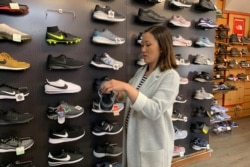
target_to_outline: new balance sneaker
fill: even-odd
[[[117,162],[115,162],[111,163],[106,161],[104,162],[103,162],[96,164],[96,167],[122,167],[122,164]]]
[[[178,129],[175,125],[174,128],[175,135],[174,138],[175,140],[184,139],[186,138],[188,134],[187,130]]]
[[[30,122],[34,117],[34,115],[30,113],[20,113],[13,109],[6,111],[0,111],[0,125],[7,125],[20,124]]]
[[[187,122],[188,120],[187,116],[183,115],[183,114],[176,110],[174,110],[172,114],[172,121],[180,121]]]
[[[94,156],[98,158],[100,158],[108,156],[112,157],[116,157],[122,154],[122,148],[118,146],[116,145],[118,144],[114,144],[106,143],[102,145],[97,145],[95,149],[93,151]]]
[[[17,3],[18,2],[13,2],[10,0],[1,0],[0,3],[0,13],[14,15],[24,15],[28,13],[29,11],[29,7],[26,5]],[[16,3],[17,6],[17,8],[14,8],[9,5],[12,3]]]
[[[50,94],[56,94],[73,93],[77,93],[81,91],[81,87],[78,85],[71,82],[68,82],[61,79],[59,79],[56,81],[49,81],[47,78],[44,85],[45,91],[45,93]]]
[[[63,117],[67,119],[75,118],[81,116],[84,112],[84,108],[78,105],[75,105],[77,106],[68,103],[64,101],[61,101],[58,106],[54,107],[53,106],[49,106],[47,110],[47,117],[50,119],[57,120],[61,122],[60,119],[61,118]],[[62,124],[64,121],[65,120],[62,120]]]
[[[107,53],[103,53],[103,54],[99,56],[95,55],[94,56],[91,62],[89,63],[92,64],[94,66],[101,68],[107,68],[117,70],[119,70],[119,68],[123,67],[123,62],[116,60],[113,58]]]
[[[214,23],[211,19],[207,18],[200,18],[197,24],[197,27],[203,29],[210,29],[217,28],[218,27],[216,23]]]
[[[12,163],[10,163],[5,167],[35,167],[35,166],[32,161],[16,161]]]
[[[214,3],[213,4],[212,0],[200,0],[198,4],[195,5],[196,9],[206,12],[207,11],[215,11],[216,10],[215,6],[216,7]]]
[[[70,127],[66,128],[57,130],[50,130],[49,139],[49,143],[53,144],[57,144],[66,142],[70,142],[75,141],[80,139],[85,136],[85,131],[79,128],[71,128]]]
[[[29,68],[30,66],[30,64],[26,62],[23,62],[16,60],[7,53],[6,52],[2,52],[1,54],[0,52],[0,69],[3,70],[24,70]]]
[[[150,9],[145,9],[139,8],[138,12],[138,16],[137,17],[140,21],[144,22],[153,23],[161,23],[165,21],[166,19],[165,17],[160,15],[154,11]]]
[[[83,67],[83,62],[76,60],[75,60],[72,58],[70,58],[64,55],[60,55],[56,57],[52,56],[53,55],[48,55],[47,60],[47,68],[50,70],[63,70],[78,69],[82,67]]]
[[[174,146],[173,157],[176,156],[184,156],[185,152],[185,147],[178,146]]]
[[[81,152],[76,151],[72,151],[60,150],[61,151],[49,152],[48,157],[48,162],[49,166],[57,166],[61,165],[74,164],[79,162],[83,160],[84,158],[84,157]]]
[[[185,19],[180,15],[173,15],[169,22],[170,24],[171,25],[177,27],[190,27],[191,26],[191,22],[186,20],[187,19]]]
[[[206,37],[199,37],[199,38],[195,43],[197,46],[202,47],[215,47],[215,44],[212,42]]]
[[[120,133],[122,131],[123,127],[122,125],[115,123],[110,123],[106,121],[101,121],[103,122],[97,123],[95,124],[92,129],[92,134],[96,135],[97,136],[110,135],[114,135]]]
[[[0,87],[0,99],[13,99],[20,100],[20,101],[24,100],[25,97],[29,95],[29,92],[27,87],[23,87],[17,88],[4,84],[1,84]]]
[[[125,39],[114,34],[110,31],[107,29],[105,29],[102,31],[95,30],[92,38],[92,42],[100,44],[115,45],[120,45],[124,43],[125,43]]]
[[[24,33],[3,23],[1,24],[0,25],[0,40],[8,40],[16,42],[21,42],[25,40],[29,40],[31,39],[31,35]]]
[[[191,46],[192,45],[192,41],[190,40],[185,39],[180,35],[174,35],[173,37],[172,35],[173,45],[174,46]]]
[[[70,44],[79,43],[81,40],[81,38],[66,32],[64,32],[60,30],[59,30],[58,26],[54,26],[50,27],[47,27],[46,38],[46,42],[50,44],[58,44],[56,43]]]
[[[189,1],[183,0],[170,0],[169,4],[170,2],[170,6],[181,8],[188,8],[192,6],[192,3],[187,2]]]
[[[201,89],[196,90],[196,92],[194,98],[199,100],[212,99],[214,97],[213,94],[209,93],[208,94],[202,86]]]
[[[192,142],[191,140],[191,145],[194,150],[196,150],[207,149],[208,147],[208,141],[204,139],[199,138],[195,138]]]
[[[22,147],[23,147],[24,150],[26,150],[32,147],[34,143],[34,140],[29,137],[24,138],[10,137],[8,138],[0,139],[0,153],[12,152],[16,152],[16,149]]]
[[[125,21],[126,18],[112,9],[108,6],[103,6],[101,7],[100,5],[96,5],[93,13],[93,18],[100,20],[102,20],[110,22],[121,22]]]
[[[177,103],[186,103],[187,101],[186,97],[185,99],[183,95],[178,95],[175,100],[174,102]]]

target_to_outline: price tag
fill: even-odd
[[[13,9],[20,9],[19,4],[14,2],[13,3],[9,3],[10,8]]]
[[[209,150],[210,149],[210,145],[208,143],[206,149]]]
[[[15,97],[17,102],[20,101],[26,100],[25,99],[25,97],[23,93],[18,93],[20,94],[16,94]]]
[[[108,13],[108,17],[110,18],[114,18],[115,14],[115,12],[111,10],[109,10]]]
[[[114,104],[112,109],[114,117],[115,116],[119,116],[119,106],[115,104]]]
[[[24,146],[23,146],[16,148],[16,155],[23,155],[25,152]]]
[[[64,111],[59,111],[57,112],[58,122],[59,124],[63,124],[65,121],[65,115]]]
[[[184,157],[184,151],[181,151],[180,153],[180,157]]]
[[[21,42],[21,35],[19,34],[13,34],[12,40],[16,42]]]
[[[204,125],[202,129],[202,132],[205,134],[207,134],[209,130],[209,127],[205,125]]]

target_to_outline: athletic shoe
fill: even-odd
[[[200,82],[212,82],[213,81],[211,77],[209,77],[209,73],[203,71],[199,73],[195,76],[194,80]]]
[[[176,57],[176,61],[177,65],[186,65],[184,66],[189,65],[190,65],[190,60],[182,58],[180,54],[177,54]]]
[[[0,111],[0,125],[7,125],[20,124],[30,122],[34,117],[34,115],[29,113],[20,113],[13,109],[12,110],[4,111]]]
[[[10,138],[0,139],[0,153],[12,152],[16,152],[16,149],[22,147],[23,147],[24,150],[26,150],[32,147],[34,143],[33,139],[32,139],[29,137],[24,138],[8,137]]]
[[[126,18],[112,9],[108,6],[105,6],[101,7],[100,5],[96,5],[93,13],[93,18],[100,20],[102,20],[112,22],[121,22],[125,21]]]
[[[97,30],[95,30],[92,38],[92,42],[100,44],[115,45],[119,45],[125,43],[125,39],[114,34],[110,31],[108,29],[104,29],[102,32]]]
[[[187,99],[182,96],[184,95],[178,95],[175,100],[174,102],[177,103],[186,103],[187,101]]]
[[[138,12],[138,16],[137,17],[140,21],[144,22],[153,23],[161,23],[165,21],[167,19],[163,16],[160,16],[159,14],[154,11],[150,9],[145,9],[139,8]]]
[[[122,167],[122,164],[120,163],[115,162],[113,163],[107,162],[104,162],[96,164],[96,167]]]
[[[75,151],[69,151],[62,150],[54,152],[49,152],[48,157],[48,162],[49,166],[56,166],[70,164],[74,164],[79,162],[83,160],[84,158],[82,154],[82,153]]]
[[[186,20],[180,15],[173,15],[169,22],[170,24],[171,25],[177,27],[190,27],[191,26],[191,22]]]
[[[56,94],[73,93],[77,93],[81,91],[81,87],[78,85],[71,82],[68,82],[61,79],[59,79],[56,81],[49,81],[47,78],[44,85],[45,91],[45,93],[50,94]]]
[[[191,145],[193,149],[199,151],[197,150],[206,149],[208,148],[208,144],[207,140],[199,138],[195,138],[191,143]]]
[[[205,55],[197,54],[199,55],[196,55],[194,62],[195,64],[204,65],[214,65],[214,62]]]
[[[202,47],[215,47],[215,44],[210,41],[207,37],[199,37],[199,38],[195,43],[197,46]]]
[[[172,114],[172,121],[180,121],[187,122],[188,120],[187,116],[184,115],[179,112],[180,111],[174,110]]]
[[[211,29],[219,27],[218,26],[218,25],[208,18],[200,18],[197,24],[197,28],[206,29]]]
[[[31,162],[33,161],[21,161],[23,162],[19,161],[14,161],[16,162],[10,163],[5,167],[35,167],[35,165]]]
[[[113,58],[107,53],[104,53],[100,56],[94,55],[94,56],[91,62],[89,63],[92,64],[94,66],[101,68],[107,68],[117,70],[119,70],[119,68],[123,67],[123,62],[116,60]]]
[[[29,92],[27,87],[23,87],[17,88],[4,84],[0,85],[0,99],[15,99],[19,101],[25,100],[23,99],[30,94],[29,93]]]
[[[118,146],[116,145],[118,144],[114,144],[106,143],[102,145],[97,145],[95,149],[93,151],[94,156],[98,158],[100,158],[108,156],[112,157],[116,157],[122,154],[122,148]]]
[[[61,101],[59,105],[55,107],[51,106],[48,107],[47,112],[47,116],[49,119],[58,120],[60,124],[61,123],[64,123],[65,120],[63,118],[69,119],[74,118],[81,116],[84,112],[84,108],[78,105],[72,105],[64,101]]]
[[[179,129],[175,126],[174,127],[174,131],[175,133],[174,140],[185,139],[186,138],[188,134],[187,130],[183,130]]]
[[[78,69],[82,67],[83,67],[83,62],[76,60],[75,60],[64,55],[60,55],[56,57],[51,56],[53,55],[48,55],[47,60],[47,68],[50,70],[63,70]]]
[[[198,2],[200,3],[195,5],[196,9],[203,11],[212,11],[216,10],[214,3],[210,0],[201,0]]]
[[[28,34],[22,32],[3,23],[1,24],[0,25],[0,40],[8,40],[16,42],[20,42],[26,40],[30,40],[31,38],[32,37]]]
[[[188,8],[192,6],[192,4],[185,0],[171,0],[170,2],[170,6],[181,8],[186,8],[184,7]]]
[[[173,45],[174,46],[191,46],[192,45],[192,41],[191,40],[187,40],[185,39],[180,35],[174,35],[173,37],[172,35]]]
[[[183,155],[184,157],[185,151],[185,147],[178,146],[174,146],[173,157],[176,156],[182,156]]]
[[[196,90],[196,92],[194,98],[199,100],[212,99],[214,97],[213,94],[209,93],[208,94],[202,86],[201,89]]]
[[[123,126],[119,124],[115,123],[110,123],[106,121],[101,121],[103,122],[97,123],[95,124],[92,129],[92,134],[96,135],[97,136],[110,135],[114,135],[119,133],[123,130]]]
[[[93,103],[92,107],[92,111],[98,113],[110,113],[119,112],[123,110],[124,108],[124,104],[122,103],[114,103],[111,108],[110,110],[104,109],[101,108],[101,105],[99,100],[94,100]]]
[[[51,130],[49,136],[49,143],[54,144],[62,143],[66,142],[70,142],[75,141],[80,139],[85,135],[85,131],[79,128],[63,128],[65,129],[55,130]]]
[[[4,0],[0,1],[0,13],[6,14],[17,15],[24,15],[28,13],[29,11],[29,7],[26,5],[21,4],[17,3],[18,7],[17,9],[13,8],[12,9],[10,5],[11,3],[15,3],[17,2],[13,2],[10,0]]]
[[[61,43],[68,44],[79,43],[81,40],[81,38],[66,32],[64,32],[60,30],[59,30],[58,26],[54,26],[50,27],[47,27],[46,37],[46,41],[50,44],[54,44]]]
[[[24,70],[29,68],[30,66],[30,64],[25,62],[18,61],[16,60],[7,53],[6,52],[2,52],[1,54],[0,52],[0,69],[3,70]]]

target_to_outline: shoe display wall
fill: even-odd
[[[0,54],[0,83],[0,113],[0,137],[19,136],[30,136],[35,145],[24,151],[25,156],[18,156],[14,154],[1,154],[0,164],[9,164],[17,160],[24,161],[31,160],[33,165],[40,167],[65,165],[70,164],[78,166],[121,166],[122,160],[122,142],[124,104],[115,102],[114,93],[106,94],[101,94],[97,91],[101,81],[96,84],[93,90],[93,83],[97,79],[107,75],[111,79],[127,81],[133,76],[138,67],[145,65],[143,58],[139,56],[143,31],[150,26],[159,24],[168,27],[174,39],[174,50],[179,66],[177,70],[183,81],[174,108],[173,122],[178,133],[175,142],[175,146],[181,146],[172,151],[176,157],[195,153],[198,149],[193,149],[190,142],[199,137],[208,142],[208,134],[198,134],[190,132],[190,125],[197,122],[197,118],[191,114],[192,110],[200,105],[206,108],[210,105],[210,94],[212,90],[211,82],[206,82],[211,79],[213,60],[213,38],[216,25],[212,24],[217,14],[213,10],[205,11],[195,9],[198,1],[184,0],[148,0],[126,1],[77,0],[73,2],[66,1],[32,0],[23,5],[18,4],[22,10],[29,9],[21,18],[16,15],[3,14],[1,10],[11,10],[0,5],[0,14],[1,19],[0,30],[0,49],[4,52]],[[193,45],[199,37],[209,37],[210,43],[209,47],[194,47]],[[21,92],[26,99],[17,103],[13,98]],[[201,88],[205,88],[200,91],[202,99],[194,99],[193,94]],[[208,117],[202,117],[202,122],[207,125],[209,121]],[[197,81],[194,71],[200,72]],[[210,4],[202,4],[203,6],[208,8]],[[18,112],[12,112],[12,108],[16,108]],[[8,63],[14,65],[14,67],[9,67]],[[169,26],[169,22],[175,26]],[[198,23],[198,28],[194,23]],[[195,64],[196,55],[198,57]]]

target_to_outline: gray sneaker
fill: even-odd
[[[202,86],[201,89],[197,90],[196,89],[196,93],[194,97],[194,98],[199,100],[212,99],[214,97],[213,94],[209,93],[208,94]]]
[[[34,143],[33,139],[29,138],[31,137],[22,138],[18,138],[11,137],[4,139],[0,139],[0,153],[11,152],[16,152],[16,149],[20,147],[23,147],[25,151],[26,150],[29,149]]]
[[[184,139],[186,138],[188,134],[187,130],[183,130],[179,129],[175,126],[174,127],[175,137],[174,135],[175,139],[174,137],[175,140]]]
[[[107,29],[105,29],[101,32],[97,30],[94,31],[94,36],[93,34],[92,41],[95,43],[103,44],[112,45],[119,45],[125,43],[125,39],[114,34],[110,31]]]
[[[110,68],[115,70],[119,70],[119,68],[123,67],[123,62],[116,60],[113,58],[107,53],[104,53],[100,56],[94,55],[94,56],[91,62],[89,63],[97,67],[102,68]]]
[[[198,54],[197,56],[196,54],[196,57],[194,61],[195,64],[206,65],[214,65],[213,61],[210,59],[205,55]]]

